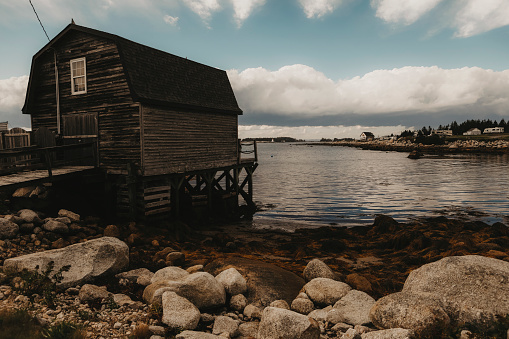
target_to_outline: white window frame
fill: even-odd
[[[82,94],[87,93],[87,82],[86,61],[86,57],[81,57],[83,58],[79,58],[70,60],[71,83],[71,91],[72,95]],[[83,60],[84,68],[84,75],[80,76],[75,76],[73,73],[73,64],[79,62]],[[84,80],[84,90],[80,91],[75,91],[75,79],[77,79],[78,78],[83,78]]]

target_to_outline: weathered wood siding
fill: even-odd
[[[60,110],[62,116],[74,114],[95,113],[98,118],[100,166],[112,173],[126,173],[126,164],[130,162],[141,163],[139,111],[139,104],[134,102],[131,97],[116,44],[110,40],[77,31],[70,31],[53,46],[57,53],[59,77],[60,97]],[[35,89],[34,103],[29,109],[32,121],[32,128],[46,127],[52,131],[57,132],[54,65],[53,49],[50,49],[37,59],[34,72],[37,76],[37,82],[32,84]],[[71,94],[70,60],[86,56],[87,93],[75,95]]]
[[[198,170],[216,168],[237,164],[237,146],[238,134],[237,130],[238,116],[233,114],[187,112],[177,111],[159,107],[142,105],[143,170],[145,175],[156,175],[172,173],[181,173]]]

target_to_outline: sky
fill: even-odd
[[[50,38],[54,37],[74,19],[76,24],[108,32],[183,57],[227,71],[239,105],[244,113],[239,119],[239,137],[268,137],[287,136],[304,139],[358,137],[364,131],[371,131],[378,136],[396,133],[406,129],[445,125],[454,120],[509,118],[509,0],[88,0],[31,0]],[[30,119],[20,113],[24,100],[32,56],[48,42],[28,0],[0,0],[0,121],[9,121],[9,127],[30,127]]]

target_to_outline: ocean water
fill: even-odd
[[[400,221],[407,221],[417,218],[441,215],[469,220],[481,220],[488,223],[509,221],[509,155],[461,155],[427,156],[417,160],[407,159],[407,153],[372,151],[346,147],[310,145],[283,143],[258,143],[259,165],[254,174],[254,199],[261,210],[254,215],[254,223],[276,227],[290,223],[311,227],[325,225],[343,225],[347,226],[371,224],[377,214],[387,214]]]

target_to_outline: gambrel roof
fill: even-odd
[[[32,86],[35,82],[36,73],[34,69],[37,58],[48,50],[64,36],[71,31],[78,31],[93,35],[113,41],[117,46],[132,97],[134,101],[138,102],[169,106],[176,109],[193,109],[238,114],[242,114],[237,102],[227,75],[225,71],[164,52],[126,39],[116,35],[77,25],[70,24],[36,54],[33,58],[29,83],[22,113],[28,113],[32,96]]]

